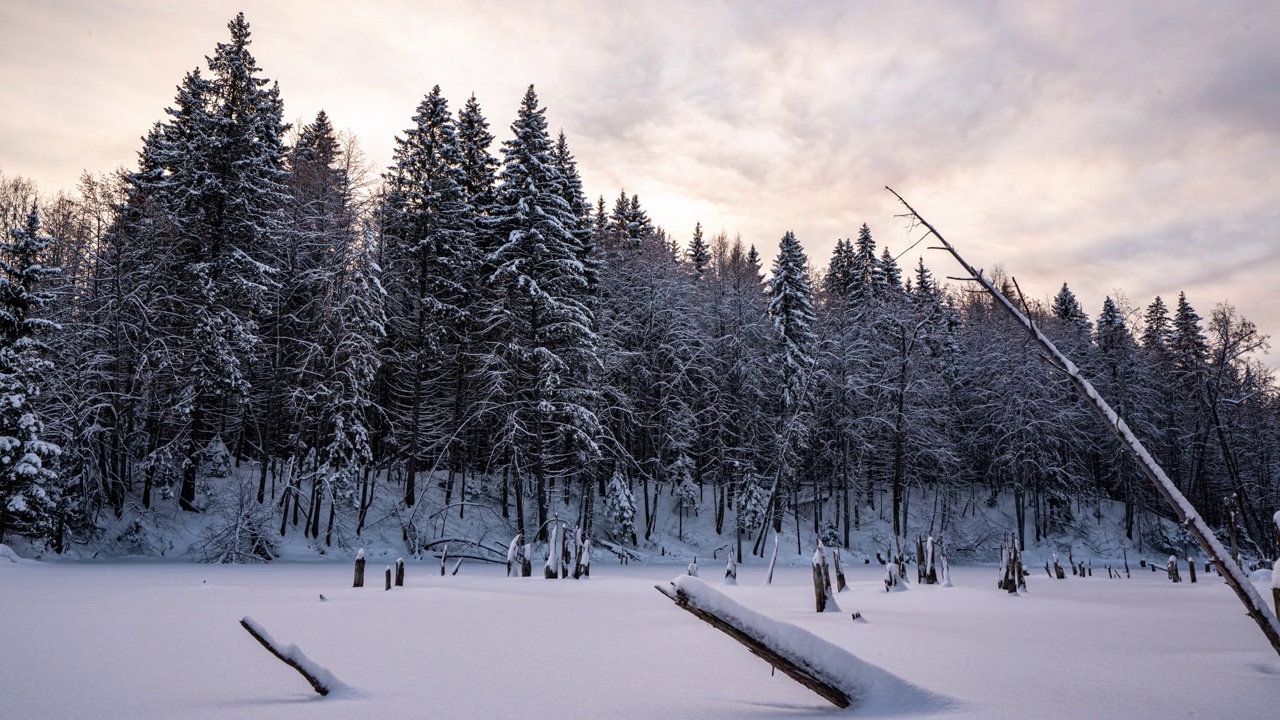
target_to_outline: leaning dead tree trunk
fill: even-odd
[[[808,660],[799,648],[787,646],[787,633],[770,632],[758,625],[773,623],[749,621],[755,614],[706,586],[698,580],[685,576],[672,583],[661,583],[654,586],[678,606],[733,638],[753,653],[790,677],[842,709],[850,706],[854,699],[865,694],[865,689],[841,687],[842,683]],[[833,658],[842,655],[851,657],[847,652],[813,636],[813,649],[829,653]]]
[[[316,692],[322,696],[328,695],[331,691],[342,686],[332,674],[312,661],[295,645],[282,646],[260,625],[248,616],[244,616],[240,622],[246,631],[275,657],[294,669],[308,681]]]
[[[1276,652],[1280,655],[1280,622],[1251,583],[1192,505],[1181,493],[1133,433],[1123,418],[1119,417],[1084,377],[1074,363],[1059,351],[1053,343],[1007,298],[978,270],[965,261],[949,242],[895,191],[886,187],[908,209],[907,217],[923,226],[969,274],[971,280],[979,283],[1011,317],[1021,324],[1046,353],[1046,361],[1069,378],[1075,388],[1119,441],[1122,447],[1134,460],[1172,510],[1177,518],[1196,540],[1245,607],[1247,613],[1256,623]]]

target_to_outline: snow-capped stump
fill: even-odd
[[[557,579],[559,575],[561,557],[558,551],[560,529],[558,522],[552,524],[548,541],[547,552],[547,557],[544,567],[544,579]]]
[[[910,684],[804,629],[773,619],[742,606],[697,578],[681,576],[668,583],[654,586],[678,606],[731,637],[772,666],[840,708],[882,709],[886,715],[896,712],[926,712],[940,710],[948,705],[948,701]]]
[[[1194,560],[1193,560],[1189,555],[1187,559],[1189,571],[1189,579],[1192,584],[1197,583],[1196,568],[1196,564]]]
[[[687,567],[687,575],[694,577],[698,577],[698,568],[697,561],[695,556],[693,560]]]
[[[390,591],[392,587],[392,569],[390,565],[387,565],[385,571],[385,591]]]
[[[334,691],[345,687],[330,671],[311,660],[295,645],[282,645],[277,641],[260,625],[247,615],[239,622],[249,634],[278,659],[293,668],[307,680],[318,694],[324,697]]]
[[[829,569],[825,551],[820,540],[812,559],[812,565],[816,612],[839,612],[840,610],[834,599]]]
[[[581,543],[577,564],[575,568],[575,579],[586,579],[590,577],[591,545],[591,540],[588,538]]]
[[[1166,567],[1169,580],[1174,583],[1181,582],[1180,572],[1179,574],[1178,564],[1176,556],[1170,555]]]
[[[364,586],[365,564],[366,563],[364,550],[362,547],[357,553],[354,566],[354,575],[353,588],[360,588]]]
[[[734,553],[731,549],[728,555],[726,566],[724,585],[737,585],[737,565]]]
[[[400,587],[404,586],[405,567],[404,558],[397,558],[395,565],[395,586]]]
[[[886,564],[886,575],[884,580],[887,592],[901,591],[906,589],[905,585],[901,582],[901,574],[899,565],[893,561]]]

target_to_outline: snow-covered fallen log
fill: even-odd
[[[655,587],[682,608],[733,638],[771,665],[840,708],[877,709],[896,712],[942,709],[948,702],[856,657],[847,651],[799,627],[770,618],[741,605],[697,578],[685,575]]]
[[[345,687],[330,671],[311,660],[295,645],[282,645],[277,641],[259,624],[250,617],[245,615],[240,622],[244,629],[274,656],[300,673],[312,686],[315,691],[323,697],[331,692]]]

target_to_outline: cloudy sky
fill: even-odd
[[[1268,333],[1280,333],[1280,180],[1280,6],[1262,2],[1053,3],[1049,2],[367,2],[359,9],[337,2],[164,2],[65,1],[0,3],[0,171],[35,179],[45,191],[72,187],[80,173],[133,164],[141,136],[172,102],[176,84],[227,36],[225,23],[243,8],[254,32],[253,51],[267,76],[280,82],[288,118],[306,121],[323,107],[337,126],[354,132],[372,161],[382,167],[420,97],[438,83],[456,108],[474,91],[501,140],[527,84],[536,85],[552,126],[566,131],[591,196],[636,192],[654,220],[682,239],[699,219],[708,230],[739,233],[771,257],[783,232],[793,229],[820,267],[837,238],[852,236],[863,222],[897,254],[913,242],[885,185],[900,191],[980,268],[1002,264],[1033,297],[1048,298],[1067,280],[1092,316],[1117,288],[1139,309],[1159,293],[1171,306],[1182,289],[1203,316],[1227,300]],[[912,266],[919,255],[940,275],[956,273],[948,258],[919,246],[900,261]]]

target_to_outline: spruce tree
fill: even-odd
[[[1142,338],[1142,344],[1145,349],[1154,351],[1167,349],[1172,333],[1172,329],[1167,308],[1162,299],[1158,295],[1146,309],[1144,316],[1144,324]]]
[[[502,241],[487,260],[494,270],[490,279],[495,297],[486,324],[490,334],[483,368],[497,389],[498,441],[517,479],[517,490],[529,474],[535,482],[539,537],[545,537],[550,481],[571,476],[597,449],[598,422],[592,410],[595,392],[590,384],[597,344],[587,274],[580,258],[581,246],[575,233],[581,219],[563,197],[564,179],[558,172],[543,110],[533,87],[529,86],[511,129],[515,137],[503,143],[503,160],[494,219]],[[523,513],[518,511],[520,527],[523,531]]]
[[[241,420],[250,389],[248,365],[259,342],[258,323],[269,310],[266,290],[272,286],[272,259],[286,239],[283,209],[288,199],[285,164],[283,109],[277,88],[264,79],[249,49],[249,26],[240,13],[228,25],[232,40],[218,44],[208,63],[212,78],[206,80],[197,69],[185,77],[167,123],[159,124],[147,137],[138,172],[131,177],[131,214],[151,240],[152,263],[164,271],[162,292],[148,311],[159,315],[149,345],[160,349],[151,362],[171,371],[171,385],[158,392],[161,403],[177,401],[177,408],[162,411],[172,434],[170,441],[181,447],[181,508],[194,511],[196,473],[204,447],[223,431],[232,432]]]
[[[701,225],[699,221],[695,226],[693,235],[686,253],[686,257],[693,267],[696,278],[701,279],[706,271],[710,260],[709,248],[704,239]]]
[[[384,371],[392,433],[406,467],[405,504],[411,506],[417,501],[417,473],[428,468],[437,443],[447,443],[454,469],[463,445],[457,431],[463,420],[463,351],[468,343],[475,301],[477,257],[474,216],[465,187],[460,145],[447,103],[437,85],[420,103],[403,138],[397,139],[381,214],[383,283],[387,293],[387,330]]]
[[[492,206],[495,198],[494,193],[498,163],[489,150],[495,137],[488,131],[489,125],[473,93],[457,116],[457,134],[460,152],[460,162],[464,177],[463,184],[469,203],[477,212],[486,213]]]
[[[53,298],[46,287],[49,278],[59,271],[41,264],[50,240],[42,234],[38,215],[34,204],[22,228],[10,229],[8,242],[0,244],[0,396],[5,399],[0,405],[0,543],[9,532],[34,538],[46,539],[54,537],[57,526],[55,515],[59,498],[54,461],[61,453],[59,446],[44,439],[44,423],[34,403],[52,376],[53,364],[46,357],[49,351],[44,339],[59,327],[42,316],[42,312]]]
[[[813,364],[812,348],[814,341],[813,324],[815,318],[807,269],[807,258],[798,240],[789,230],[782,238],[768,285],[770,298],[769,309],[778,343],[782,383],[782,403],[783,413],[793,412],[801,404],[804,381]]]

